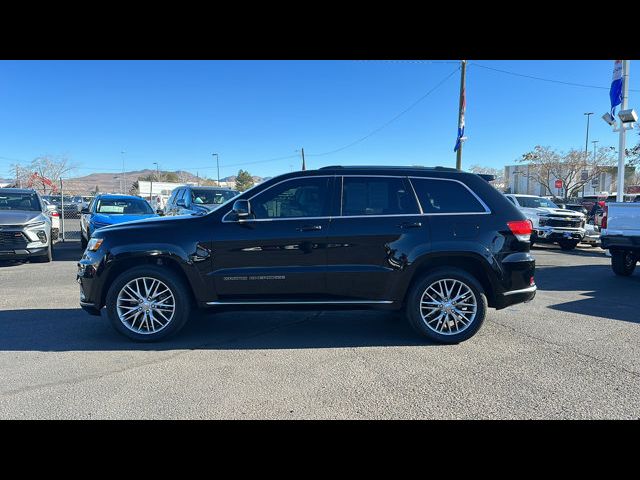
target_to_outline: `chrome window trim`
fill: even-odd
[[[295,180],[307,178],[340,178],[340,215],[336,216],[304,217],[296,217],[256,219],[227,220],[227,216],[232,212],[230,211],[225,214],[222,219],[222,223],[270,222],[275,221],[308,220],[326,220],[360,218],[373,218],[431,216],[449,216],[472,215],[488,215],[492,213],[484,201],[471,189],[463,182],[453,179],[433,177],[418,176],[396,175],[358,174],[352,175],[313,175],[286,179],[276,183],[249,198],[250,201],[257,196],[282,183]],[[365,215],[360,215],[346,216],[342,215],[343,191],[344,177],[370,177],[393,178],[403,178],[408,180],[414,194],[420,213],[410,214]],[[423,209],[411,180],[412,178],[421,179],[457,182],[469,191],[485,210],[484,212],[462,212],[440,213],[424,213]],[[230,202],[236,198],[227,201]]]
[[[463,182],[459,180],[446,178],[429,177],[419,176],[409,176],[410,184],[412,179],[420,179],[431,180],[446,181],[455,182],[460,184],[468,191],[472,194],[472,195],[480,204],[485,210],[484,212],[463,212],[441,213],[435,213],[430,215],[457,215],[464,214],[462,215],[483,214],[490,214],[492,213],[490,209],[482,199],[470,188]],[[422,204],[418,201],[419,205]]]
[[[293,304],[302,305],[327,304],[391,304],[395,302],[388,300],[364,300],[342,301],[335,300],[337,301],[243,301],[213,301],[205,303],[208,305],[289,305]]]

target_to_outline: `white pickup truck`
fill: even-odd
[[[538,196],[519,194],[504,194],[532,223],[531,246],[534,242],[547,243],[558,243],[563,250],[572,250],[585,238],[585,227],[586,217],[582,213],[567,209],[562,209],[550,200]]]
[[[622,203],[608,203],[605,207],[605,212],[602,222],[601,239],[602,249],[608,249],[611,255],[613,271],[618,275],[627,276],[632,274],[637,263],[640,259],[640,202],[626,202]]]

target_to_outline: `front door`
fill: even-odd
[[[213,243],[213,278],[219,301],[245,300],[300,301],[320,299],[326,295],[326,236],[329,223],[330,193],[332,177],[320,176],[289,179],[274,185],[249,199],[251,207],[251,217],[247,219],[235,219],[232,212],[226,215],[217,229]]]

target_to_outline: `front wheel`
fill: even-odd
[[[145,265],[132,268],[119,275],[109,289],[106,300],[106,310],[113,327],[120,333],[133,340],[143,342],[152,342],[164,339],[178,332],[185,324],[189,318],[192,304],[188,289],[184,282],[177,274],[170,270],[152,265]]]
[[[84,251],[86,249],[88,242],[85,238],[81,231],[80,236],[81,237],[80,239],[81,249]]]
[[[630,276],[633,272],[635,268],[636,264],[636,258],[634,254],[629,251],[612,251],[611,254],[612,265],[612,269],[615,274],[623,276]]]
[[[451,267],[438,269],[428,273],[414,284],[408,295],[406,305],[406,311],[409,322],[417,332],[435,342],[451,344],[459,343],[472,337],[480,328],[485,318],[487,309],[487,300],[482,286],[475,277],[463,270]]]
[[[575,249],[579,242],[574,240],[564,240],[558,242],[561,249],[564,250],[571,250]]]

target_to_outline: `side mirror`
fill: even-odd
[[[163,216],[164,216],[164,212],[163,209],[157,209],[156,212],[158,215]]]
[[[83,207],[81,210],[81,214],[89,214],[90,212],[88,207]]]
[[[176,201],[176,206],[185,208],[186,206],[185,200],[184,199],[180,199]]]
[[[251,208],[249,200],[236,200],[233,205],[233,211],[236,215],[239,220],[248,218],[251,213]]]

